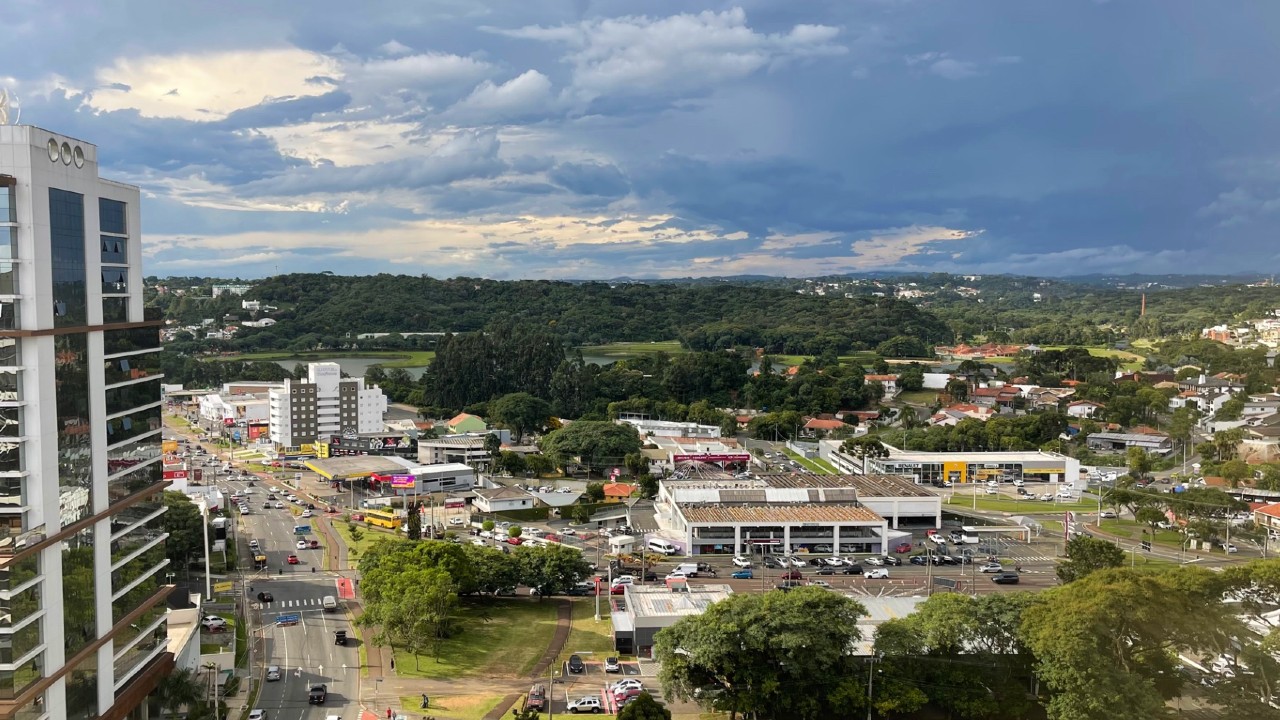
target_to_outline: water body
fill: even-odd
[[[343,372],[354,378],[364,377],[368,369],[373,365],[394,362],[394,358],[349,356],[322,358],[309,358],[294,360],[279,360],[274,362],[287,370],[292,371],[297,364],[302,363],[305,367],[306,363],[319,362],[333,362],[339,364]],[[402,368],[417,380],[426,370],[425,366]]]

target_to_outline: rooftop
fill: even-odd
[[[325,477],[334,478],[364,477],[372,474],[403,473],[410,468],[418,466],[417,462],[407,461],[394,456],[354,455],[306,461],[306,466]]]
[[[862,506],[829,504],[813,505],[775,505],[727,506],[709,505],[703,506],[697,504],[680,508],[682,513],[690,523],[775,522],[878,522],[883,519],[874,512]]]
[[[638,617],[687,616],[702,614],[711,604],[725,599],[732,595],[732,588],[725,584],[688,586],[688,592],[674,592],[663,585],[631,585],[626,588],[626,601],[628,612]]]
[[[933,493],[897,475],[876,474],[864,475],[824,475],[804,473],[793,475],[776,474],[760,476],[760,480],[769,487],[782,488],[854,488],[861,497],[934,497]]]
[[[531,498],[530,494],[522,490],[508,487],[501,487],[497,488],[478,488],[474,490],[475,495],[491,500],[498,499]]]
[[[968,452],[948,452],[906,451],[890,447],[890,457],[879,462],[943,462],[993,463],[1036,462],[1064,462],[1067,458],[1060,454],[1042,451]]]

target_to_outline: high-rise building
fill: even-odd
[[[328,441],[331,436],[379,432],[384,429],[383,418],[387,408],[387,399],[378,386],[366,386],[363,378],[342,378],[340,365],[336,363],[309,363],[307,380],[286,380],[282,388],[271,390],[269,396],[269,431],[272,442],[280,448],[294,448],[319,441]]]
[[[166,647],[167,566],[162,499],[161,376],[158,371],[159,319],[143,308],[138,188],[99,178],[96,146],[30,126],[0,126],[0,607],[0,718],[105,719],[142,716],[139,704],[173,664]]]

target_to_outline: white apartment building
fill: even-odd
[[[271,390],[269,397],[269,429],[271,441],[279,448],[293,448],[337,435],[379,432],[383,430],[383,417],[387,409],[387,399],[378,386],[366,386],[363,378],[342,378],[340,365],[336,363],[309,363],[307,380],[286,380],[281,388]]]
[[[0,606],[0,718],[76,720],[140,717],[139,705],[174,664],[166,645],[166,600],[173,587],[162,583],[166,566],[161,439],[160,319],[143,307],[139,189],[99,178],[96,146],[31,126],[0,126],[0,393]]]
[[[269,422],[269,401],[266,397],[250,395],[228,395],[220,393],[210,393],[199,397],[198,414],[202,424],[208,427],[241,424],[265,424]]]

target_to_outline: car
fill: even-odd
[[[846,575],[862,575],[864,571],[861,565],[854,564],[846,567],[841,570],[840,573]]]
[[[811,586],[821,587],[825,588],[829,588],[832,586],[826,581],[822,580],[810,580],[808,584]]]
[[[643,688],[627,688],[614,691],[613,695],[615,703],[620,706],[625,705],[643,692]]]
[[[982,573],[998,573],[1003,572],[1003,566],[997,562],[989,562],[984,564],[979,568]]]
[[[1100,518],[1117,518],[1118,516],[1116,512],[1111,510],[1105,510],[1098,514]]]
[[[251,539],[248,544],[251,550],[258,550],[260,546],[260,541],[256,539]]]
[[[571,702],[567,705],[569,712],[576,714],[581,712],[602,713],[602,705],[601,698],[597,696],[583,696]]]
[[[874,555],[865,558],[866,564],[873,566],[884,566],[884,561],[882,557]]]
[[[285,508],[285,504],[284,503],[280,501],[276,501],[273,505],[275,509],[281,509]]]
[[[999,493],[998,489],[992,487],[988,487],[985,491],[985,495],[998,495]]]
[[[614,584],[610,589],[610,595],[621,595],[625,594],[626,585],[620,585]]]
[[[1227,544],[1223,547],[1227,553],[1234,553],[1238,552],[1238,547],[1233,544]]]
[[[992,582],[998,584],[1018,584],[1020,577],[1019,573],[1011,571],[1003,571],[992,575]]]
[[[290,554],[287,558],[287,563],[291,565],[296,565],[300,564],[300,560],[296,554]]]
[[[997,488],[998,486],[998,482],[994,480],[989,480],[986,484],[988,488]]]
[[[613,683],[609,688],[611,692],[616,692],[620,690],[633,688],[638,690],[642,690],[643,686],[641,681],[633,678],[624,678]]]
[[[311,511],[315,511],[317,509],[315,505],[312,503],[307,503],[306,505],[306,509]]]
[[[265,591],[260,591],[257,595],[258,601],[265,603],[269,603],[275,601],[272,593]]]
[[[782,563],[776,558],[772,556],[765,556],[763,563],[766,568],[773,569],[782,569],[783,567]]]
[[[250,711],[247,720],[267,720],[268,715],[266,710],[255,708]]]
[[[903,561],[899,558],[891,556],[887,556],[882,558],[885,565],[890,566],[901,566]]]
[[[519,537],[510,537],[506,539],[507,543],[511,545],[518,546],[522,545],[525,541]]]
[[[273,501],[278,499],[276,495],[274,490],[271,490],[268,496],[268,499]]]
[[[269,682],[272,682],[281,680],[282,674],[280,666],[276,665],[272,665],[267,668],[265,679]]]
[[[1052,493],[1044,493],[1039,496],[1041,501],[1051,501],[1055,498]]]
[[[304,540],[298,540],[295,545],[297,549],[301,550],[307,548],[307,542]]]
[[[876,568],[865,573],[863,578],[872,579],[885,579],[889,578],[889,572],[887,568]]]
[[[923,566],[928,564],[927,558],[923,555],[914,555],[909,558],[910,564]]]
[[[343,630],[335,630],[335,645],[346,646],[348,641],[347,631]]]
[[[272,493],[279,493],[281,492],[280,488],[273,486],[269,488],[269,492]]]
[[[563,535],[570,536],[574,536],[578,533],[572,528],[567,528],[560,532]]]
[[[313,514],[311,510],[306,510],[301,513],[300,517],[303,518],[310,518],[314,515]]]
[[[625,574],[617,576],[613,580],[613,585],[629,585],[634,584],[635,580],[634,576]]]
[[[821,575],[828,576],[836,574],[836,569],[832,567],[828,566],[824,566],[817,571],[816,575]]]
[[[621,666],[618,657],[607,657],[604,666],[604,672],[609,673],[621,673]]]
[[[568,672],[572,674],[581,674],[585,672],[585,664],[579,655],[575,654],[570,656],[567,665]]]
[[[285,497],[286,500],[290,502],[297,502],[298,498],[295,495],[291,494],[287,494]]]
[[[753,579],[753,571],[750,569],[743,569],[734,572],[730,575],[732,579]]]
[[[913,548],[913,544],[909,542],[901,542],[895,546],[894,551],[898,553],[910,553]]]
[[[808,566],[808,562],[802,558],[796,556],[792,556],[787,559],[788,564],[792,567],[799,568]]]
[[[665,576],[665,580],[682,579],[688,579],[689,575],[680,570],[674,570]]]
[[[791,570],[779,576],[784,580],[799,580],[803,577],[799,570]]]
[[[732,560],[733,565],[740,568],[748,568],[752,567],[752,562],[748,559],[744,557],[740,556],[735,556]]]
[[[212,626],[225,626],[227,623],[226,619],[216,615],[207,615],[201,620],[201,624],[207,627]]]
[[[822,560],[825,565],[829,567],[840,567],[845,565],[845,559],[838,557],[830,557]]]
[[[318,705],[323,704],[327,698],[327,685],[318,683],[310,686],[308,693],[308,703]]]
[[[320,545],[318,540],[314,539],[310,539],[308,547],[311,549],[319,549]]]
[[[448,524],[452,526],[460,526],[466,523],[462,518],[454,517],[449,519]]]

